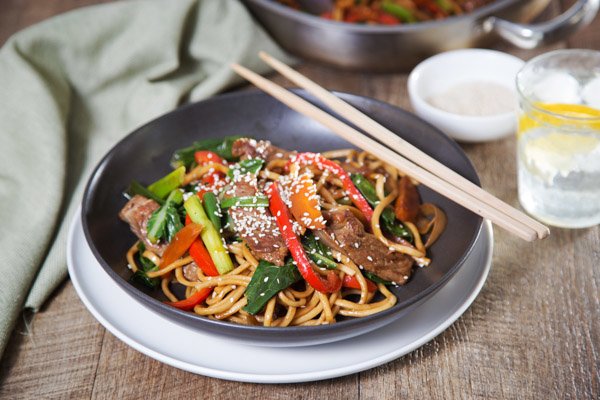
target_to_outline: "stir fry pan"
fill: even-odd
[[[578,0],[563,14],[550,21],[533,25],[525,24],[542,12],[551,0],[498,0],[467,14],[447,18],[443,20],[391,26],[355,24],[332,21],[292,9],[273,0],[243,0],[259,22],[264,26],[280,45],[292,53],[301,57],[345,69],[368,71],[397,71],[410,69],[423,59],[440,52],[460,48],[486,46],[499,37],[521,48],[532,48],[565,38],[591,21],[597,13],[600,4],[600,0]]]

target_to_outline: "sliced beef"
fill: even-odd
[[[360,166],[355,165],[349,162],[343,161],[344,162],[340,162],[340,164],[345,171],[351,174],[359,174],[366,175],[372,172],[366,165]]]
[[[147,222],[153,212],[159,208],[159,204],[152,200],[139,195],[136,195],[129,200],[119,213],[119,217],[124,221],[128,223],[132,232],[143,242],[146,247],[161,257],[166,247],[166,244],[154,244],[149,241],[147,237]]]
[[[266,207],[230,207],[229,213],[234,222],[234,229],[247,244],[251,252],[257,259],[266,261],[279,266],[283,266],[288,250],[278,228],[274,218]],[[248,175],[240,177],[233,185],[231,189],[226,191],[225,196],[232,197],[255,196],[257,193],[256,179]]]
[[[272,145],[270,141],[262,140],[257,141],[256,139],[242,138],[237,140],[233,143],[232,150],[233,156],[243,158],[241,159],[252,158],[259,158],[269,162],[275,159],[289,159],[291,155],[295,154],[295,152],[291,152]]]
[[[328,219],[330,223],[325,232],[321,232],[319,236],[327,245],[349,256],[353,262],[384,279],[400,284],[406,283],[412,272],[413,260],[410,256],[397,252],[392,251],[372,234],[366,232],[362,223],[348,210],[329,212]]]
[[[186,279],[193,282],[198,281],[198,266],[193,262],[183,267],[183,274]]]

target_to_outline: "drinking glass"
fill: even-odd
[[[520,106],[517,137],[518,188],[519,200],[524,209],[534,217],[550,225],[568,228],[578,228],[589,227],[600,223],[600,51],[572,49],[556,51],[544,54],[529,61],[517,75],[517,85]]]

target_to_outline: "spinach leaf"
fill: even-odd
[[[160,278],[152,278],[148,277],[147,273],[149,272],[158,270],[158,268],[151,260],[141,255],[146,250],[144,245],[141,241],[138,245],[138,259],[139,263],[138,265],[140,268],[134,273],[130,279],[130,281],[139,283],[152,289],[156,288],[160,282]]]
[[[337,263],[333,259],[330,249],[326,247],[324,243],[319,240],[317,240],[313,233],[308,231],[302,239],[303,246],[305,250],[308,257],[319,267],[324,267],[328,269],[337,269]]]
[[[245,295],[247,299],[247,304],[243,309],[247,312],[253,315],[261,311],[269,300],[280,291],[288,287],[302,278],[297,268],[292,262],[287,262],[284,266],[278,267],[261,259],[246,290]]]
[[[384,230],[394,236],[403,238],[412,243],[414,239],[411,232],[400,221],[396,219],[393,209],[390,207],[386,207],[381,214],[381,224]],[[380,203],[375,188],[372,183],[365,178],[362,174],[352,174],[351,179],[357,188],[365,198],[370,205],[375,208]]]
[[[211,192],[206,192],[203,196],[202,202],[206,213],[209,219],[217,231],[221,233],[221,221],[222,213],[219,201],[215,195]]]
[[[264,160],[257,158],[249,159],[243,160],[236,164],[231,167],[228,172],[228,176],[233,179],[237,175],[244,175],[250,173],[256,175],[264,165]]]
[[[135,195],[141,195],[147,198],[151,199],[155,201],[161,205],[166,201],[162,199],[150,191],[145,187],[136,181],[131,181],[130,185],[125,194],[129,199]]]
[[[183,199],[181,191],[177,190],[173,190],[169,195],[165,203],[152,214],[147,223],[148,239],[153,243],[157,243],[161,238],[166,238],[169,242],[172,238],[183,226],[177,205],[181,203]]]
[[[223,138],[216,138],[199,141],[194,142],[191,146],[175,151],[170,162],[173,168],[176,168],[182,166],[188,167],[194,163],[194,154],[196,151],[205,150],[212,151],[228,161],[235,161],[236,158],[232,156],[232,147],[234,142],[245,136],[237,135],[235,136],[230,136]]]
[[[391,285],[392,283],[393,282],[384,279],[373,273],[366,270],[362,270],[363,275],[368,279],[376,283],[380,283],[386,285]]]
[[[167,209],[166,213],[166,241],[170,243],[172,239],[179,230],[183,228],[182,220],[178,208],[170,204]]]

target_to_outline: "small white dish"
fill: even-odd
[[[515,133],[516,129],[517,94],[515,81],[517,73],[524,66],[524,61],[514,56],[502,52],[483,49],[464,49],[442,53],[427,59],[419,64],[411,73],[408,80],[408,91],[412,107],[417,115],[434,125],[451,137],[462,142],[481,142],[499,139]],[[491,115],[479,116],[462,115],[445,111],[430,104],[428,100],[433,96],[442,94],[459,85],[475,82],[493,83],[504,87],[514,93],[514,111]]]
[[[79,212],[77,212],[70,229],[67,247],[68,267],[71,280],[81,300],[96,319],[110,332],[128,345],[152,358],[180,369],[206,376],[235,381],[262,383],[286,383],[314,381],[342,376],[369,369],[391,361],[412,351],[433,339],[451,325],[468,309],[483,287],[492,263],[493,234],[490,222],[485,223],[471,253],[453,277],[429,299],[401,318],[382,328],[350,339],[321,345],[301,347],[275,347],[253,346],[226,337],[202,332],[171,322],[132,299],[107,275],[93,255],[84,236]]]

